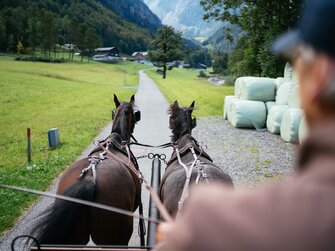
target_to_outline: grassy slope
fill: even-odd
[[[104,127],[111,119],[111,111],[114,107],[113,93],[117,94],[120,100],[128,100],[137,90],[120,88],[124,83],[124,65],[112,65],[96,63],[71,63],[57,64],[18,62],[7,56],[0,56],[0,183],[22,186],[42,190],[46,189],[52,180],[73,161],[99,132],[100,128]],[[12,226],[13,222],[31,203],[37,197],[16,192],[0,189],[0,233]],[[62,146],[52,151],[48,149],[47,134],[48,128],[59,127]],[[32,131],[32,158],[36,167],[32,170],[26,169],[26,130],[29,126]],[[138,76],[137,71],[144,66],[126,63],[127,79],[127,85],[135,86],[138,82]]]
[[[150,77],[155,81],[170,103],[177,99],[180,106],[189,106],[194,99],[197,109],[194,114],[197,116],[218,116],[222,115],[223,111],[224,96],[233,95],[233,87],[229,87],[215,86],[211,84],[205,79],[197,78],[198,71],[194,70],[179,69],[175,69],[167,72],[167,77],[164,81],[161,75],[159,75],[153,71],[147,71]]]

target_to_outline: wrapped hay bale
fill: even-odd
[[[266,114],[269,114],[270,109],[274,106],[277,105],[276,102],[272,101],[269,101],[265,103],[266,105]]]
[[[288,105],[288,98],[291,92],[294,85],[292,85],[294,84],[290,81],[282,84],[279,88],[277,92],[276,99],[276,103],[279,105]]]
[[[299,128],[298,136],[299,138],[299,142],[300,144],[307,138],[309,130],[308,127],[307,122],[304,116],[303,115]]]
[[[240,77],[235,80],[234,91],[234,96],[236,96],[238,98],[242,97],[241,96],[241,91],[244,80],[245,79],[250,77]]]
[[[284,78],[291,80],[292,80],[293,76],[293,71],[292,66],[288,63],[286,63],[284,70]]]
[[[283,116],[281,125],[280,130],[280,134],[282,138],[285,142],[293,143],[297,143],[298,141],[298,135],[300,123],[303,115],[303,111],[302,109],[294,108],[289,108],[284,114]]]
[[[226,112],[227,119],[231,124],[231,119],[232,109],[233,103],[238,101],[241,99],[239,99],[235,97],[235,98],[228,99],[227,101]]]
[[[251,77],[245,77],[241,80],[240,87],[240,96],[239,98],[243,100],[250,100],[267,102],[268,101],[274,101],[275,99],[275,88],[274,79],[269,78]]]
[[[276,92],[277,92],[280,86],[284,83],[290,81],[289,79],[281,77],[280,77],[276,79],[275,78],[274,82],[276,89],[275,88]]]
[[[283,116],[286,111],[288,110],[288,106],[286,105],[274,105],[270,110],[268,114],[266,125],[268,131],[274,134],[280,134],[280,130]]]
[[[223,115],[224,119],[226,119],[227,121],[228,117],[227,119],[228,109],[228,105],[230,105],[232,100],[234,100],[238,98],[235,96],[225,96],[224,100]]]
[[[242,79],[244,77],[239,77],[241,78],[237,78],[235,81],[234,90],[234,96],[238,98],[239,98],[240,94]]]
[[[266,108],[265,103],[260,101],[240,100],[236,100],[232,102],[231,110],[230,121],[233,126],[239,128],[251,128],[260,129],[264,128],[266,120]]]
[[[288,104],[289,108],[301,108],[299,92],[299,87],[300,86],[297,85],[293,86],[289,95],[288,100]]]

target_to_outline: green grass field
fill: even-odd
[[[194,115],[201,117],[202,116],[221,116],[223,112],[224,97],[228,95],[233,95],[234,87],[215,86],[209,83],[206,79],[198,78],[197,76],[199,72],[197,70],[179,69],[174,68],[173,70],[167,72],[167,78],[164,80],[161,75],[157,74],[154,70],[147,72],[151,78],[155,81],[170,103],[177,99],[180,106],[188,106],[195,100],[196,109]]]
[[[83,63],[77,62],[57,64],[14,61],[12,57],[1,55],[0,61],[0,183],[26,187],[41,190],[45,190],[56,176],[78,157],[81,152],[111,119],[111,111],[114,107],[113,94],[117,94],[120,100],[129,100],[130,96],[137,91],[133,88],[124,88],[124,70],[126,70],[126,86],[136,86],[138,82],[138,70],[146,66],[130,63],[122,63],[118,65],[95,63]],[[15,219],[25,211],[36,197],[22,193],[0,189],[0,234],[12,226]],[[60,129],[61,146],[53,151],[48,148],[47,131],[55,126]],[[35,166],[32,170],[27,170],[27,150],[26,131],[28,127],[32,130],[32,159]]]

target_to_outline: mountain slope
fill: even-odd
[[[220,23],[212,21],[213,22],[207,22],[202,19],[204,12],[198,0],[143,0],[155,14],[161,19],[163,24],[166,24],[171,26],[178,30],[183,32],[183,36],[191,38],[195,38],[199,40],[203,40],[211,35],[220,27]]]
[[[95,1],[87,0],[0,0],[0,51],[16,51],[16,47],[19,41],[23,43],[24,47],[28,47],[39,46],[42,42],[39,38],[42,32],[48,32],[48,30],[43,30],[39,29],[41,23],[43,23],[43,16],[48,16],[53,22],[57,29],[59,44],[72,43],[69,37],[71,23],[75,25],[77,30],[87,29],[88,27],[93,28],[99,37],[101,38],[102,46],[113,46],[117,47],[124,53],[130,54],[134,51],[146,50],[147,45],[153,38],[152,32],[157,28],[157,17],[150,12],[140,0],[126,0],[108,1],[118,3],[118,8],[112,8],[112,6],[107,4],[106,0],[97,0]],[[128,21],[121,16],[127,16],[127,9],[134,9],[138,1],[144,12],[140,9],[135,11],[142,14],[137,15],[133,22]]]
[[[159,18],[149,9],[147,5],[140,0],[98,0],[112,10],[129,21],[134,23],[138,25],[143,28],[148,29],[153,32],[157,30],[162,24]]]

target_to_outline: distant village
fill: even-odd
[[[131,61],[143,64],[155,66],[160,66],[155,63],[156,62],[151,62],[149,59],[148,54],[150,54],[146,51],[137,52],[133,52],[130,58],[121,57],[119,49],[115,47],[102,47],[104,48],[99,48],[95,49],[95,54],[94,54],[92,59],[95,61],[109,63],[116,63],[120,61],[130,60]],[[172,61],[167,64],[168,67],[172,67],[179,68],[189,69],[191,68],[190,64],[185,64],[184,61]],[[197,63],[195,67],[195,69],[201,70],[205,70],[209,67],[203,64]]]

